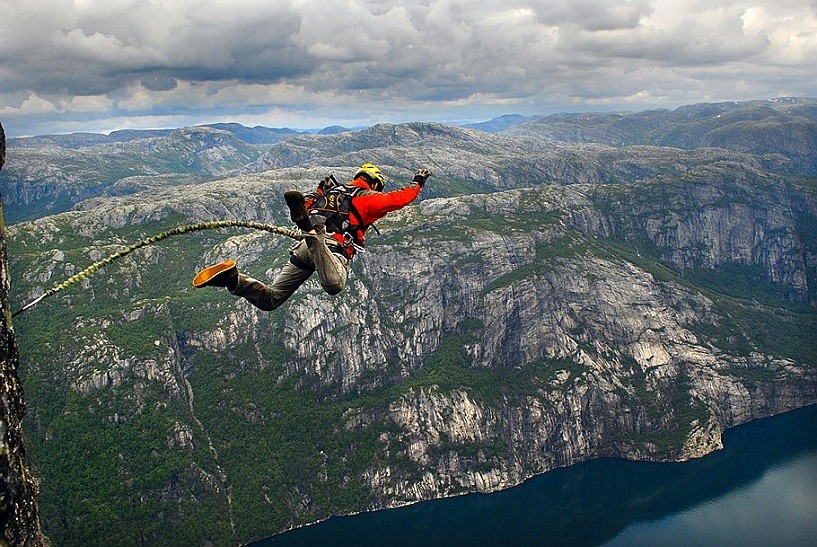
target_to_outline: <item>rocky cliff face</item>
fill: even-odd
[[[2,209],[0,205],[0,305],[4,319],[0,331],[0,545],[29,546],[45,545],[46,541],[40,530],[36,497],[37,483],[33,476],[27,459],[22,430],[22,422],[26,408],[23,392],[18,374],[19,358],[17,343],[11,322],[9,302],[9,289],[10,285],[7,260],[6,229],[2,219]],[[0,170],[4,165],[6,147],[4,131],[0,124]]]
[[[533,134],[563,142],[587,142],[616,146],[648,145],[686,149],[717,148],[753,153],[766,161],[778,163],[777,168],[793,173],[816,174],[817,164],[812,153],[817,137],[817,101],[809,98],[780,98],[768,101],[732,102],[690,105],[672,111],[662,110],[616,114],[562,114],[544,117],[511,127],[505,134],[529,136]]]
[[[252,276],[268,280],[286,260],[289,241],[247,231],[206,232],[148,247],[19,316],[36,464],[53,488],[43,494],[43,515],[50,537],[76,544],[92,536],[120,542],[161,541],[189,543],[246,541],[331,515],[392,506],[471,491],[492,492],[553,468],[600,456],[672,461],[702,456],[720,447],[724,428],[817,402],[817,316],[817,201],[812,180],[774,172],[757,156],[737,152],[586,145],[543,148],[543,139],[500,136],[495,140],[468,131],[412,124],[373,128],[394,146],[365,150],[366,135],[339,135],[336,150],[324,139],[300,138],[274,148],[311,157],[307,166],[281,167],[207,183],[153,188],[149,194],[83,202],[82,209],[12,227],[20,304],[124,244],[176,224],[219,218],[241,218],[288,224],[281,194],[292,187],[306,189],[331,169],[343,177],[367,154],[383,158],[393,186],[432,151],[438,165],[421,202],[388,216],[354,262],[349,286],[341,296],[327,297],[312,280],[280,310],[263,313],[219,290],[193,289],[189,280],[199,267],[231,256]],[[555,169],[537,177],[533,166],[516,178],[498,175],[524,156],[526,163]],[[553,171],[568,177],[554,186]]]
[[[122,141],[104,142],[83,147],[71,146],[60,140],[12,139],[12,147],[25,152],[16,154],[0,177],[0,189],[3,193],[10,222],[60,212],[68,209],[76,202],[101,195],[128,193],[146,188],[139,186],[139,177],[157,178],[163,186],[194,181],[222,175],[251,161],[258,156],[257,149],[233,136],[231,132],[205,127],[180,129],[162,136],[150,136]]]
[[[681,271],[727,264],[753,264],[791,289],[792,300],[809,301],[810,289],[802,282],[813,277],[814,247],[796,231],[791,215],[777,212],[798,207],[799,198],[746,185],[735,170],[729,189],[742,197],[729,202],[722,200],[722,185],[680,188],[675,183],[634,189],[587,186],[541,189],[532,203],[527,192],[507,192],[476,200],[430,201],[418,206],[424,230],[409,230],[403,239],[366,257],[361,277],[380,279],[379,271],[389,275],[371,286],[369,298],[381,305],[363,323],[378,325],[378,337],[367,338],[362,327],[342,339],[360,341],[336,355],[342,337],[326,339],[310,328],[298,330],[293,323],[294,348],[310,372],[348,392],[372,373],[340,364],[385,361],[393,350],[407,377],[431,366],[442,351],[455,353],[444,370],[452,377],[467,369],[469,381],[459,384],[441,373],[440,382],[408,390],[390,404],[381,422],[393,422],[399,429],[382,437],[384,454],[402,454],[415,466],[409,474],[382,463],[364,473],[372,491],[385,492],[388,505],[469,491],[489,491],[513,485],[533,474],[592,457],[613,456],[638,459],[677,460],[699,457],[720,447],[722,430],[753,418],[815,403],[817,386],[814,364],[761,350],[753,339],[744,355],[733,352],[734,338],[752,336],[746,331],[723,332],[724,343],[709,334],[729,323],[722,296],[691,285],[678,272],[667,276],[661,265],[671,263]],[[550,220],[536,231],[504,229],[541,215]],[[432,226],[448,232],[454,206],[460,215],[455,234],[426,236]],[[338,310],[329,323],[348,325],[360,310]],[[611,238],[650,243],[624,252]],[[477,228],[481,222],[503,218],[495,233]],[[783,310],[760,305],[756,312],[776,315]],[[683,264],[667,252],[689,251]],[[675,202],[657,199],[667,191],[677,193]],[[310,361],[324,365],[320,370],[310,370]],[[814,203],[807,206],[810,218],[815,218]],[[657,208],[650,214],[644,207],[649,203]]]

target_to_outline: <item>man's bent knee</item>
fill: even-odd
[[[322,287],[327,294],[332,295],[336,295],[340,293],[345,287],[345,281],[340,282],[328,283],[322,285]]]

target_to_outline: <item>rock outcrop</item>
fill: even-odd
[[[6,247],[6,229],[2,219],[2,206],[0,203],[0,306],[4,320],[0,328],[0,545],[23,546],[38,546],[47,544],[40,530],[37,500],[38,485],[27,460],[22,424],[26,409],[24,395],[18,372],[20,363],[17,343],[12,325],[9,298],[10,283]],[[5,134],[0,124],[0,170],[5,162]]]

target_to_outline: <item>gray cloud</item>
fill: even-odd
[[[638,25],[642,17],[649,15],[653,10],[648,0],[637,0],[626,2],[612,2],[605,0],[557,0],[550,2],[531,2],[532,6],[539,18],[544,24],[561,26],[567,24],[591,31],[633,29]]]
[[[687,0],[484,0],[478,3],[461,0],[182,0],[175,2],[80,0],[0,0],[0,115],[11,135],[49,130],[112,129],[122,126],[178,125],[226,119],[269,125],[309,126],[439,118],[444,121],[515,112],[540,113],[557,110],[671,106],[704,100],[736,100],[787,95],[817,95],[812,63],[817,51],[817,11],[814,0]]]
[[[141,80],[141,84],[143,88],[153,91],[168,91],[176,88],[178,84],[176,78],[165,75],[153,74]]]

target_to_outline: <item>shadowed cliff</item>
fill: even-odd
[[[36,500],[37,486],[26,461],[26,453],[22,437],[21,424],[25,411],[25,401],[17,371],[19,364],[18,349],[12,326],[8,300],[10,283],[8,273],[5,236],[5,226],[2,219],[2,207],[0,204],[0,305],[2,305],[3,321],[0,327],[0,545],[24,545],[35,546],[48,544],[40,530]],[[5,161],[5,134],[0,124],[0,170]]]

